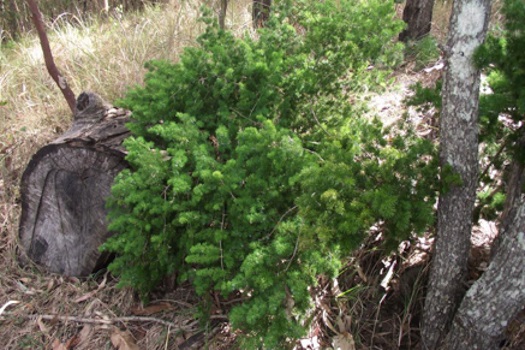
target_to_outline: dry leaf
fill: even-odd
[[[79,346],[86,342],[86,340],[88,340],[91,334],[92,328],[92,326],[90,325],[85,325],[82,329],[78,334],[78,344]]]
[[[46,289],[46,291],[50,292],[54,287],[55,282],[54,279],[50,279],[48,282]]]
[[[334,337],[332,341],[332,346],[334,350],[356,350],[355,343],[353,337],[350,333],[346,332],[344,332]]]
[[[114,331],[111,336],[111,341],[113,346],[118,350],[139,350],[139,348],[135,342],[135,341],[129,332],[123,332],[115,328]]]
[[[131,310],[131,312],[135,315],[146,316],[158,313],[166,310],[170,310],[174,308],[170,303],[164,302],[159,302],[161,303],[152,304],[144,308],[142,307],[136,307]]]
[[[55,338],[52,344],[52,350],[68,350],[65,344],[61,343],[57,338]]]
[[[98,289],[93,291],[92,291],[74,300],[75,303],[80,303],[89,299],[95,295],[98,291]]]
[[[351,328],[352,320],[351,316],[349,315],[342,315],[344,316],[338,315],[336,319],[337,329],[338,327],[339,331],[338,334],[346,332],[346,330]]]
[[[47,326],[43,323],[41,315],[40,317],[38,317],[36,321],[39,328],[42,333],[47,334],[49,333],[49,330]]]
[[[75,303],[79,303],[87,300],[94,296],[95,294],[106,286],[107,278],[107,272],[104,276],[104,278],[100,285],[98,285],[97,289],[90,292],[76,299],[75,298]]]
[[[20,281],[26,284],[29,284],[33,281],[29,278],[22,277],[24,278],[19,278],[19,282]]]
[[[67,341],[65,345],[67,350],[69,350],[74,348],[79,344],[80,340],[79,336],[77,333],[67,340]]]

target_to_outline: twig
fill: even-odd
[[[496,153],[492,158],[492,159],[482,172],[480,174],[478,178],[480,180],[487,174],[490,168],[497,160],[505,149],[507,148],[508,144],[508,140],[509,139],[505,140]]]
[[[292,263],[292,262],[296,255],[298,250],[299,241],[299,237],[297,237],[297,238],[293,253],[287,265],[287,266],[284,271],[287,272],[290,267]]]
[[[35,0],[27,0],[28,5],[32,15],[32,20],[38,33],[45,61],[46,67],[50,75],[59,87],[73,114],[75,114],[76,108],[76,100],[75,95],[67,83],[66,78],[62,76],[55,64],[42,17],[42,15]]]
[[[1,307],[0,308],[0,315],[2,315],[7,307],[11,305],[20,303],[20,301],[12,300],[11,300],[7,302]]]
[[[51,321],[59,321],[66,322],[70,321],[74,322],[92,324],[98,324],[109,325],[122,322],[152,322],[164,325],[165,326],[185,330],[185,331],[190,330],[192,326],[181,327],[172,322],[167,321],[160,319],[152,317],[134,316],[120,317],[109,319],[102,319],[90,318],[71,316],[66,316],[46,314],[41,315],[38,314],[34,315],[17,315],[33,320],[41,319]]]
[[[315,112],[314,112],[313,108],[310,108],[311,113],[319,127],[320,127],[322,131],[330,137],[332,137],[332,136],[323,126],[318,119]]]
[[[298,206],[294,206],[294,207],[288,209],[280,218],[272,230],[267,236],[266,238],[271,237],[276,230],[278,226],[289,213],[298,208]]]

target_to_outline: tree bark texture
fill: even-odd
[[[483,350],[499,349],[500,342],[504,339],[504,332],[508,323],[525,307],[525,196],[521,196],[521,201],[517,201],[514,212],[515,213],[502,237],[502,241],[497,253],[486,272],[474,283],[465,296],[455,317],[450,331],[441,349],[460,349]]]
[[[227,12],[228,0],[221,0],[220,4],[219,17],[219,27],[224,30],[225,28],[225,21]]]
[[[47,70],[60,89],[73,114],[75,114],[75,95],[67,83],[66,77],[62,76],[55,64],[47,36],[42,16],[37,4],[34,0],[28,0],[28,5],[32,15],[32,20],[38,33],[42,49]]]
[[[253,0],[252,16],[253,24],[254,28],[263,28],[267,20],[268,21],[270,13],[272,1],[270,0]]]
[[[472,213],[476,196],[478,169],[478,109],[480,74],[472,63],[473,51],[483,42],[487,29],[490,11],[490,0],[455,0],[449,30],[447,46],[448,63],[444,78],[443,91],[443,104],[440,122],[440,159],[442,170],[442,177],[453,174],[461,178],[461,185],[453,185],[441,194],[438,207],[438,228],[435,249],[431,267],[423,320],[422,335],[427,349],[435,349],[448,331],[453,317],[466,290],[465,283],[472,225]],[[446,183],[447,178],[441,180]]]
[[[403,20],[407,24],[407,28],[399,34],[399,40],[405,42],[409,40],[417,40],[428,34],[431,30],[432,16],[433,14],[434,0],[407,0],[403,13]]]
[[[114,108],[108,105],[95,93],[82,93],[77,100],[77,111],[73,125],[65,134],[39,150],[32,158],[23,175],[21,186],[22,212],[19,229],[21,262],[26,263],[30,260],[45,267],[48,271],[71,276],[86,276],[105,263],[108,257],[99,253],[98,248],[111,234],[107,231],[105,201],[109,194],[114,177],[127,166],[124,159],[125,153],[121,142],[130,134],[124,124],[129,120],[130,111]]]

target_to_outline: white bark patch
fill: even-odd
[[[465,2],[463,6],[460,9],[458,16],[458,32],[470,36],[477,36],[483,31],[484,25],[485,11],[486,9],[480,1],[471,1],[469,2]]]
[[[480,1],[470,1],[460,7],[456,23],[458,27],[454,30],[459,36],[454,46],[453,51],[449,58],[449,63],[450,75],[457,81],[462,81],[469,85],[471,81],[475,69],[472,64],[472,57],[476,48],[482,43],[480,34],[484,31],[485,8]],[[463,84],[455,84],[452,86],[453,94],[459,96],[470,93],[464,90]],[[458,117],[468,122],[474,117],[469,111],[465,113],[459,113]]]

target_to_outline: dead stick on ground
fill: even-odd
[[[184,331],[191,331],[200,322],[195,321],[186,326],[179,326],[175,323],[152,317],[136,316],[129,316],[104,319],[90,318],[71,316],[44,314],[33,314],[31,315],[15,315],[18,317],[23,317],[32,320],[37,320],[39,319],[51,321],[74,322],[92,324],[112,325],[113,324],[123,322],[152,322],[164,325],[164,326],[171,327]],[[209,317],[212,320],[227,321],[228,317],[224,315],[213,315]],[[0,321],[5,321],[7,317],[0,317]],[[8,316],[12,313],[4,313]]]
[[[55,82],[57,83],[73,114],[75,114],[76,106],[76,99],[75,95],[67,83],[66,78],[62,76],[55,64],[46,32],[42,16],[37,4],[34,0],[27,0],[28,5],[32,15],[32,20],[38,33],[42,49],[47,70]]]
[[[120,317],[108,319],[104,319],[90,318],[70,316],[52,315],[48,314],[41,315],[35,314],[37,315],[17,315],[17,317],[25,317],[31,320],[35,320],[39,319],[51,321],[74,322],[82,323],[95,324],[111,325],[116,323],[125,322],[152,322],[160,324],[185,331],[189,331],[193,328],[193,324],[186,326],[181,327],[174,323],[160,319],[151,317],[144,317],[134,316]]]

